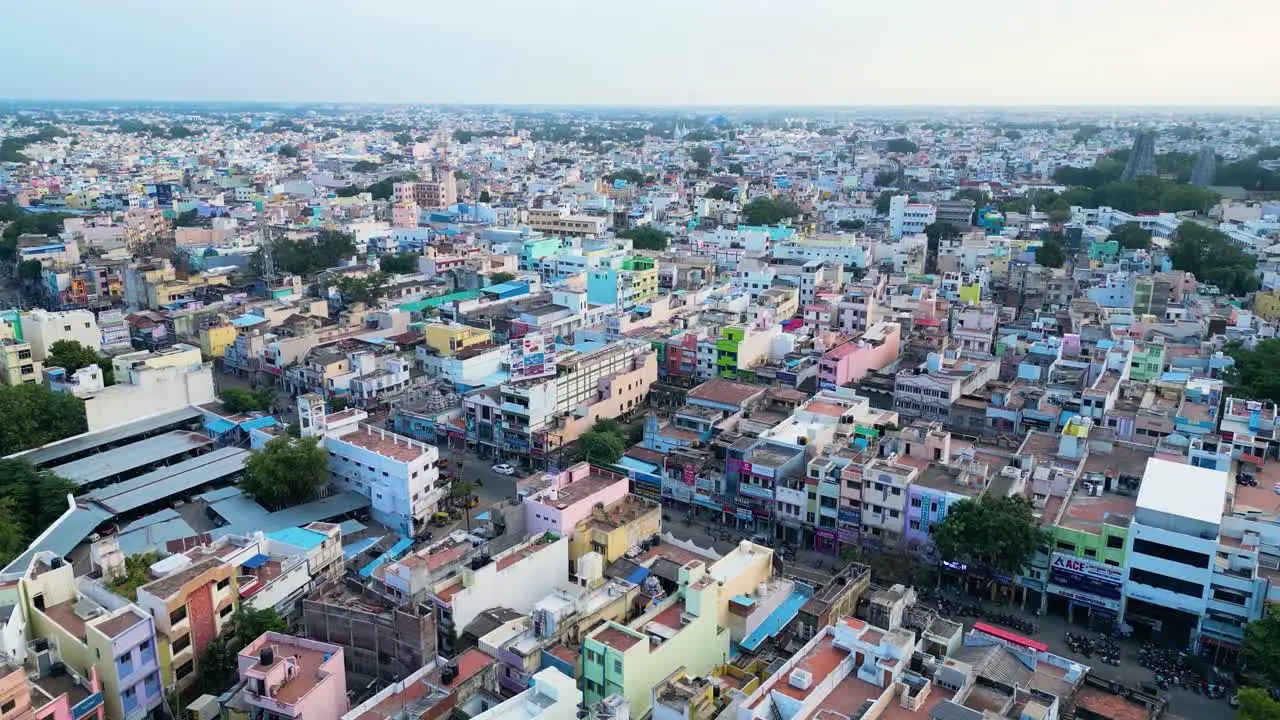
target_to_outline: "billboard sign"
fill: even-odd
[[[554,336],[549,337],[541,333],[529,333],[521,337],[510,341],[510,381],[516,381],[556,375],[556,344]]]
[[[1047,592],[1089,604],[1114,610],[1118,609],[1124,583],[1124,573],[1120,568],[1057,552],[1052,557]]]

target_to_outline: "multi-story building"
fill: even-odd
[[[729,634],[720,628],[718,613],[720,586],[702,562],[694,560],[679,569],[678,592],[627,625],[611,622],[606,623],[588,635],[582,643],[582,677],[585,703],[594,703],[616,693],[623,697],[633,713],[643,717],[652,707],[652,688],[669,675],[672,668],[683,665],[692,673],[705,673],[726,662],[729,656]]]
[[[528,613],[538,601],[557,588],[569,586],[569,539],[549,533],[544,533],[492,557],[478,555],[457,575],[437,583],[429,596],[434,607],[439,653],[447,657],[457,654],[457,643],[467,625],[483,611],[500,606],[522,613]]]
[[[923,233],[925,228],[936,220],[936,208],[933,204],[917,203],[910,203],[905,195],[896,195],[891,199],[888,213],[890,236],[897,239],[909,234]]]
[[[763,327],[758,326],[734,325],[722,327],[714,345],[716,351],[714,372],[724,378],[735,378],[741,375],[754,375],[754,367],[770,357],[773,340],[781,334],[781,326],[777,323],[771,323]]]
[[[1220,593],[1213,585],[1224,506],[1230,481],[1227,473],[1151,457],[1147,463],[1137,498],[1134,518],[1129,528],[1125,550],[1126,557],[1123,620],[1129,624],[1160,621],[1166,641],[1188,640],[1198,644],[1208,609],[1224,601],[1219,598],[1231,592]]]
[[[601,555],[606,563],[611,563],[625,556],[631,549],[661,533],[661,505],[653,500],[629,494],[614,502],[601,506],[593,505],[589,515],[581,520],[574,526],[571,537],[571,559],[576,559],[591,551]]]
[[[900,371],[895,376],[894,409],[906,417],[945,421],[950,417],[952,405],[963,396],[973,394],[980,390],[989,382],[997,379],[999,374],[999,363],[995,362],[960,359],[944,359],[936,354],[931,354],[923,366]]]
[[[11,386],[23,384],[38,384],[42,377],[43,364],[34,359],[31,345],[12,336],[10,325],[0,324],[0,384]],[[7,330],[11,334],[2,336]]]
[[[572,214],[567,207],[547,209],[529,209],[527,219],[529,226],[535,231],[557,236],[576,237],[597,237],[603,234],[607,226],[607,219],[602,217]]]
[[[23,315],[21,319],[23,338],[30,344],[34,359],[42,361],[46,359],[53,344],[62,340],[74,341],[92,350],[96,351],[100,349],[102,340],[101,332],[94,314],[87,310],[71,310],[59,312],[54,312],[38,309]]]
[[[100,682],[95,667],[90,666],[90,673],[83,687],[67,681],[66,677],[38,671],[33,673],[20,663],[9,659],[0,662],[0,715],[3,720],[104,720],[105,714]]]
[[[587,296],[591,303],[614,306],[621,309],[629,309],[656,299],[658,294],[658,272],[655,262],[650,258],[639,256],[625,258],[616,266],[607,266],[591,270],[587,277]]]
[[[847,386],[860,380],[871,372],[885,367],[896,360],[899,356],[901,337],[900,325],[896,323],[878,323],[857,337],[841,343],[824,353],[819,364],[818,386],[823,389]]]
[[[439,456],[437,448],[381,428],[375,428],[362,422],[369,416],[359,409],[349,409],[333,413],[326,413],[324,400],[316,394],[309,393],[298,397],[298,412],[301,437],[319,437],[328,452],[332,482],[343,489],[359,493],[369,498],[373,518],[407,536],[413,536],[431,516],[446,493],[446,483],[440,481],[438,465]]]
[[[465,325],[456,324],[428,323],[423,330],[425,346],[433,350],[441,356],[452,356],[466,349],[491,343],[493,339],[492,333],[486,330]]]
[[[196,681],[209,644],[225,630],[240,603],[237,567],[226,562],[208,547],[169,557],[151,569],[163,576],[137,588],[137,603],[153,617],[159,644],[159,655],[165,687],[188,688]]]
[[[457,202],[457,191],[456,180],[452,171],[446,167],[436,171],[436,179],[431,181],[396,182],[393,188],[395,202],[414,204],[418,208],[438,209],[449,207]]]
[[[340,646],[268,631],[241,649],[237,657],[237,670],[243,685],[241,692],[250,720],[272,720],[280,718],[315,720],[339,720],[349,708],[343,650]]]
[[[911,486],[920,472],[916,467],[877,459],[868,465],[862,472],[861,505],[861,533],[863,541],[875,545],[894,547],[901,543],[906,529],[908,501]]]
[[[527,492],[523,501],[526,532],[530,534],[546,532],[569,536],[579,524],[592,515],[597,506],[606,507],[622,500],[628,495],[629,481],[627,476],[594,468],[587,462],[579,462],[565,470],[547,477],[545,487]]]
[[[37,553],[26,576],[21,581],[27,632],[34,641],[19,651],[34,654],[30,664],[44,672],[54,663],[61,663],[77,685],[86,686],[96,671],[103,690],[100,702],[104,704],[107,717],[118,720],[145,715],[163,704],[162,675],[155,624],[146,612],[87,577],[75,578],[72,566],[51,552]]]

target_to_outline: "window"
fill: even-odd
[[[614,659],[614,672],[620,675],[623,671],[623,663],[621,659]]]
[[[190,634],[185,634],[172,642],[172,653],[175,655],[181,652],[191,645]]]
[[[170,613],[170,621],[171,625],[180,623],[187,618],[187,609],[185,605]]]
[[[3,703],[3,705],[0,705],[0,713],[7,714],[14,710],[16,706],[16,701],[12,700],[8,700]]]
[[[138,646],[139,652],[145,654],[151,650],[151,642],[149,641],[145,641]]]
[[[1060,541],[1056,543],[1057,549],[1068,553],[1074,553],[1076,548],[1074,544]]]
[[[913,497],[911,500],[911,507],[918,508],[922,507],[922,502],[921,498],[917,497]]]
[[[1106,560],[1103,562],[1107,565],[1115,567],[1119,567],[1120,566],[1119,562],[1112,560]]]
[[[1203,588],[1200,584],[1183,580],[1136,568],[1131,568],[1129,577],[1131,581],[1144,584],[1197,598],[1203,596]]]
[[[175,680],[182,680],[193,672],[193,661],[189,660],[175,669]]]
[[[1112,548],[1120,549],[1124,547],[1125,538],[1118,536],[1107,536],[1107,547]]]
[[[216,590],[222,591],[228,589],[230,585],[230,578],[225,578],[218,581],[216,585]]]
[[[1210,555],[1142,539],[1135,539],[1133,546],[1135,552],[1191,566],[1202,568],[1210,567]]]
[[[1083,552],[1086,558],[1096,558],[1097,554],[1095,549],[1087,549]]]
[[[223,619],[231,616],[234,611],[234,605],[229,604],[225,607],[219,611],[219,617]]]

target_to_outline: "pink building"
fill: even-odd
[[[826,389],[847,386],[862,379],[868,373],[885,367],[898,358],[900,347],[900,326],[895,323],[881,322],[874,325],[859,337],[836,347],[824,354],[819,365],[819,388]]]
[[[566,537],[571,536],[575,526],[590,515],[593,507],[598,503],[607,506],[625,497],[629,491],[629,480],[627,476],[592,467],[586,462],[580,462],[550,478],[548,485],[525,498],[526,534],[535,535],[548,531]]]
[[[83,686],[66,676],[55,676],[47,674],[33,681],[29,677],[25,666],[6,660],[0,663],[0,720],[104,720],[104,707],[97,672],[94,666],[89,666],[89,676]]]
[[[304,718],[308,720],[338,720],[349,710],[343,652],[340,646],[268,631],[241,650],[238,656],[239,673],[244,682],[244,698],[251,707],[250,720],[260,720],[267,718]]]
[[[414,228],[418,227],[418,219],[419,215],[417,205],[411,202],[397,202],[392,207],[392,226],[398,228]]]

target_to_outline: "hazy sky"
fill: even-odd
[[[453,103],[842,105],[963,104],[1073,104],[1280,105],[1280,51],[1274,35],[1280,24],[1280,0],[693,0],[216,0],[81,0],[70,2],[0,0],[0,99],[331,101]]]

